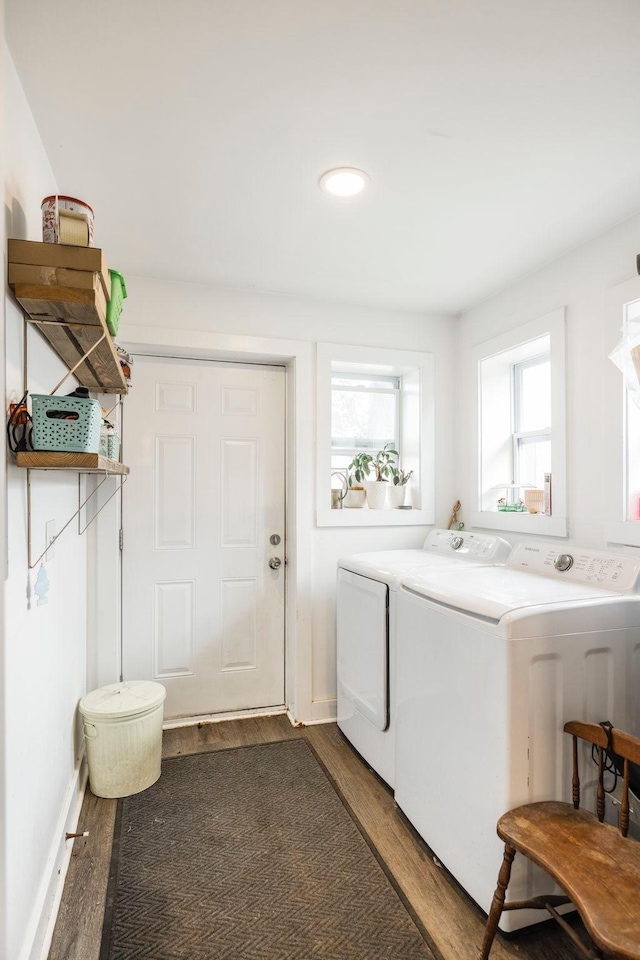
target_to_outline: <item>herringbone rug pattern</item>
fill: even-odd
[[[112,880],[100,960],[397,960],[433,960],[433,955],[384,872],[306,742],[296,740],[165,760],[161,778],[151,789],[122,801],[120,829],[116,831]]]

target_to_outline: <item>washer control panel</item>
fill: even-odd
[[[598,586],[618,592],[637,592],[640,588],[640,558],[586,550],[577,548],[564,552],[559,551],[557,545],[547,544],[530,544],[520,543],[514,547],[507,562],[508,566],[514,569]]]
[[[481,561],[491,564],[500,564],[505,562],[511,548],[508,542],[497,536],[471,533],[466,531],[455,531],[439,529],[434,529],[428,536],[423,547],[428,552],[446,555],[454,555],[459,558]]]

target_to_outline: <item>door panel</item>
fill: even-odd
[[[281,705],[284,701],[284,562],[278,571],[268,568],[269,557],[276,555],[284,559],[284,368],[138,357],[135,368],[135,385],[126,403],[123,450],[132,472],[123,492],[124,547],[123,552],[123,672],[125,679],[157,679],[167,687],[166,716],[186,716]],[[272,533],[283,538],[279,549],[269,544]]]

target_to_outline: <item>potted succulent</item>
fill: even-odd
[[[406,497],[407,484],[414,471],[411,470],[406,472],[398,466],[393,468],[393,480],[388,493],[389,505],[392,508],[399,508],[404,506]]]
[[[360,453],[355,455],[353,459],[349,464],[347,468],[348,474],[348,490],[343,503],[345,508],[360,508],[364,507],[366,500],[366,494],[364,484],[365,479],[369,476],[371,463],[373,458],[370,454]]]
[[[375,480],[365,480],[365,486],[367,493],[367,503],[371,509],[384,509],[387,493],[389,486],[388,480],[393,477],[398,454],[390,441],[370,459],[369,467],[375,474]]]

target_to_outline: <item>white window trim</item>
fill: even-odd
[[[477,468],[475,510],[470,511],[469,520],[473,527],[547,536],[568,537],[566,463],[565,337],[565,308],[562,307],[534,320],[519,326],[493,339],[477,345],[471,352],[475,371],[476,387],[474,394],[476,431],[475,442],[475,461]],[[552,452],[553,515],[549,516],[520,513],[506,513],[482,510],[481,443],[481,386],[480,373],[482,361],[498,354],[502,353],[549,334],[551,349],[551,399],[552,421],[551,430]]]
[[[319,527],[329,526],[342,527],[432,525],[435,521],[435,468],[434,447],[435,427],[434,404],[434,358],[432,354],[383,348],[327,343],[317,343],[317,437],[316,522]],[[419,423],[415,438],[406,436],[406,429],[402,429],[402,461],[417,457],[419,481],[418,488],[410,482],[410,486],[416,493],[422,508],[409,510],[388,509],[384,510],[354,509],[332,510],[329,505],[329,479],[331,474],[331,377],[336,363],[357,369],[358,364],[387,367],[389,373],[413,380],[419,388],[419,402],[415,410]],[[404,420],[412,414],[410,399],[405,389],[402,406]]]
[[[605,487],[610,492],[604,530],[607,543],[640,547],[640,521],[627,520],[627,498],[625,469],[626,457],[625,389],[622,372],[608,359],[604,383],[604,405],[605,421],[610,427],[605,433],[604,461],[606,465]],[[606,344],[607,354],[621,338],[624,319],[624,308],[626,304],[640,299],[640,275],[607,290],[605,302],[605,320],[610,338]]]

